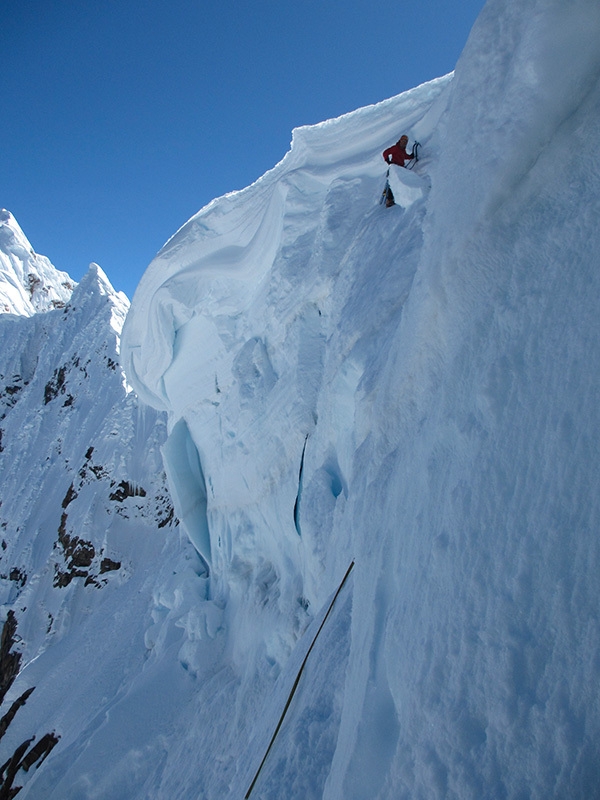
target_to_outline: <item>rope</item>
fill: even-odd
[[[283,723],[285,717],[300,681],[301,676],[316,641],[321,632],[342,589],[354,566],[354,559],[347,570],[330,604],[326,614],[304,658],[297,675],[278,723],[260,765],[248,790],[245,795],[244,800],[248,800],[251,794]]]

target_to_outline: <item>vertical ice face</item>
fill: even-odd
[[[385,170],[380,154],[388,140],[398,138],[398,125],[418,129],[426,139],[443,106],[449,76],[383,103],[313,127],[295,130],[291,150],[279,165],[246,190],[214,201],[178,231],[150,266],[137,291],[124,330],[123,362],[129,379],[142,399],[169,412],[171,435],[165,450],[167,469],[182,521],[203,557],[209,556],[215,590],[242,596],[267,564],[275,573],[281,605],[297,605],[306,576],[312,592],[318,583],[310,555],[321,536],[302,539],[299,508],[326,527],[347,479],[353,456],[353,398],[366,354],[347,359],[363,323],[371,326],[369,310],[343,312],[355,278],[365,290],[370,276],[384,295],[387,281],[377,274],[381,256],[387,264],[390,255],[380,249],[381,237],[399,224],[397,218],[382,219],[377,203]],[[322,510],[298,502],[300,472],[305,446],[308,453],[325,447],[324,464],[314,466],[332,488]],[[411,173],[406,179],[405,206],[418,229],[429,187],[426,177]],[[400,278],[392,277],[387,288],[408,284],[416,263],[418,236],[394,248],[406,255],[407,265]],[[326,444],[314,437],[322,395],[334,390],[337,406],[332,413],[325,402]],[[381,320],[389,317],[392,309],[381,309]]]
[[[280,690],[305,625],[325,604],[352,559],[357,562],[348,592],[316,654],[329,668],[312,668],[263,781],[265,796],[348,798],[590,795],[598,782],[594,746],[600,730],[597,696],[598,631],[597,455],[600,333],[597,314],[600,174],[597,167],[600,12],[592,0],[510,3],[490,0],[473,31],[454,75],[351,115],[295,132],[292,149],[280,164],[250,188],[214,202],[183,226],[154,261],[139,287],[124,332],[124,365],[142,399],[169,412],[170,439],[164,451],[174,495],[191,539],[210,562],[212,587],[222,606],[228,652],[241,683],[230,699],[240,728],[252,742],[230,782],[242,797],[261,749],[249,708],[271,680]],[[385,174],[380,152],[404,131],[424,145],[415,178],[397,184],[399,206],[388,210],[377,205]]]

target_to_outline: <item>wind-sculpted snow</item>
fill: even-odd
[[[411,127],[421,120],[448,81],[441,79],[397,98],[319,125],[295,130],[291,150],[276,167],[247,189],[215,200],[181,228],[150,265],[136,293],[136,311],[127,323],[125,356],[130,376],[141,396],[156,406],[168,407],[179,402],[178,384],[166,374],[178,359],[173,358],[188,323],[207,326],[202,336],[216,335],[213,347],[207,347],[207,356],[234,332],[221,329],[251,307],[259,292],[281,268],[281,263],[288,268],[292,250],[307,253],[306,238],[318,236],[321,249],[338,244],[351,229],[348,219],[362,219],[383,186],[381,151],[384,144],[398,135],[399,125]],[[339,269],[332,252],[317,272]],[[175,384],[175,392],[168,393],[170,382]]]
[[[206,491],[208,523],[202,546],[196,536],[197,518],[192,522],[180,502],[178,515],[227,591],[263,562],[274,565],[277,581],[289,580],[300,599],[299,542],[290,511],[295,501],[303,442],[314,431],[328,339],[335,329],[339,312],[331,302],[336,292],[341,300],[347,292],[345,262],[360,258],[365,274],[377,273],[382,237],[399,224],[398,215],[385,220],[377,203],[385,172],[381,152],[386,142],[398,138],[399,125],[418,126],[449,82],[444,78],[391,101],[318,126],[295,131],[291,151],[278,166],[245,191],[216,200],[179,231],[150,266],[136,294],[134,309],[125,326],[124,361],[129,379],[143,399],[171,412],[173,431],[183,424],[191,438],[181,452],[192,449],[208,487],[197,490],[201,497]],[[413,202],[407,201],[417,221],[426,191],[426,178],[413,174]],[[165,449],[167,474],[181,473],[183,462],[176,456],[177,446]],[[175,479],[172,484],[175,497],[190,495]],[[416,263],[411,260],[402,281],[409,280]],[[269,515],[265,536],[260,530],[265,513]],[[397,245],[402,252],[413,249],[413,243]]]
[[[600,337],[600,170],[596,153],[600,137],[599,14],[596,2],[489,1],[453,74],[379,104],[294,133],[290,153],[254,185],[211,202],[177,232],[147,269],[124,325],[121,356],[129,382],[149,408],[139,405],[116,364],[125,305],[94,266],[63,309],[29,317],[0,316],[2,366],[0,438],[3,612],[2,684],[7,686],[0,727],[13,715],[2,742],[1,790],[22,781],[24,799],[143,798],[334,800],[595,797],[600,783],[599,627]],[[387,168],[380,153],[404,132],[423,146],[413,171],[390,170],[397,206],[379,205]],[[34,751],[33,732],[51,752]]]

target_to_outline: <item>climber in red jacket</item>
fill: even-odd
[[[385,150],[382,155],[387,164],[395,164],[404,168],[406,161],[412,160],[415,156],[415,147],[410,155],[406,152],[406,147],[408,143],[408,136],[402,135],[396,144]],[[384,194],[386,202],[386,206],[390,207],[394,205],[394,197],[388,181],[386,181],[386,186],[384,190]]]
[[[408,154],[406,151],[406,147],[408,143],[408,137],[403,134],[396,144],[387,149],[383,153],[383,159],[389,164],[395,164],[403,167],[405,166],[405,162],[411,160],[414,156],[414,147],[412,153]]]

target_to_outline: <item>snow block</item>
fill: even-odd
[[[426,195],[429,188],[427,180],[413,171],[403,167],[391,165],[389,172],[388,180],[394,196],[395,204],[404,208],[408,208]]]

